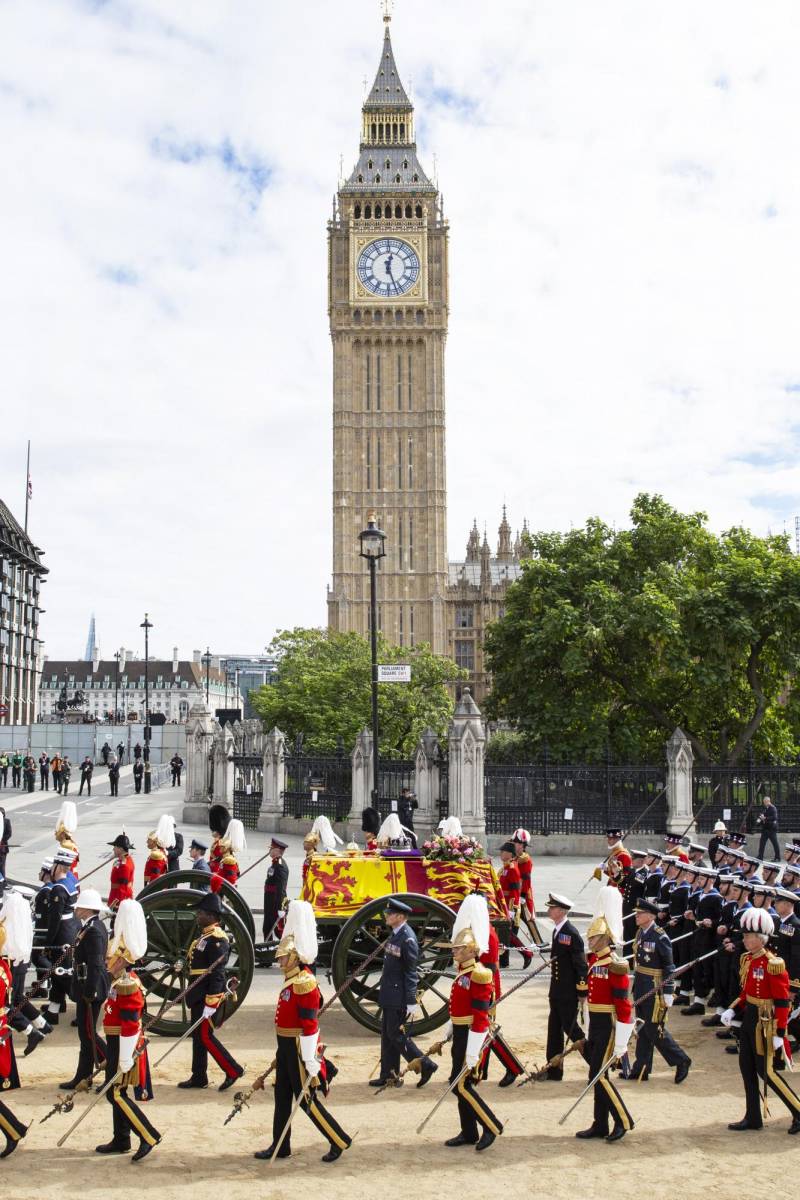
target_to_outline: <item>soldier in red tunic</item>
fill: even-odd
[[[481,1079],[487,1079],[490,1054],[494,1054],[505,1070],[503,1077],[497,1082],[499,1087],[509,1087],[524,1071],[524,1066],[500,1032],[494,1038],[484,1050],[481,1058],[480,1071]],[[499,966],[500,950],[499,937],[490,922],[488,928],[488,947],[479,954],[478,962],[492,971],[493,985],[493,1005],[496,1005],[502,993],[502,986]],[[477,888],[473,899],[487,908],[487,899]],[[462,908],[473,897],[467,897],[462,904]],[[468,908],[467,915],[472,912]]]
[[[8,958],[0,957],[0,1088],[7,1090],[19,1087],[19,1081],[13,1046],[12,1034],[7,1021],[7,1014],[11,1001],[13,968]],[[5,1104],[0,1101],[0,1128],[5,1136],[6,1142],[4,1150],[0,1153],[0,1158],[5,1158],[12,1154],[26,1134],[28,1127],[21,1122]],[[6,941],[6,932],[3,918],[0,918],[0,955],[3,953]]]
[[[114,851],[115,861],[110,873],[110,887],[108,899],[108,907],[115,912],[124,899],[133,899],[133,890],[135,867],[129,853],[133,846],[126,834],[122,833],[110,844]]]
[[[147,950],[147,932],[144,914],[140,904],[134,900],[126,900],[121,903],[116,916],[114,933],[108,952],[108,970],[111,977],[111,986],[103,1011],[103,1030],[107,1042],[106,1081],[115,1080],[105,1095],[113,1110],[113,1136],[111,1141],[97,1146],[96,1152],[102,1154],[121,1154],[131,1150],[131,1132],[139,1137],[139,1145],[131,1161],[141,1161],[161,1140],[161,1136],[128,1093],[128,1087],[139,1082],[140,1071],[136,1053],[141,1041],[144,997],[138,975],[130,968]]]
[[[232,886],[236,886],[240,873],[237,855],[246,849],[246,840],[242,821],[234,818],[229,821],[226,833],[213,844],[210,860],[212,875],[219,875],[226,882]]]
[[[509,939],[510,945],[520,950],[523,958],[523,965],[525,969],[529,967],[533,957],[532,952],[525,947],[516,932],[519,926],[521,915],[521,878],[513,842],[508,841],[502,845],[499,852],[503,865],[498,876],[499,882],[508,911],[511,924],[511,930]],[[500,967],[509,967],[509,953],[506,947],[500,958]]]
[[[157,831],[153,831],[147,835],[147,845],[149,853],[144,866],[144,881],[146,886],[167,873],[168,865],[167,855],[164,848],[157,835]]]
[[[209,864],[212,874],[218,872],[221,862],[227,849],[221,844],[231,819],[231,815],[227,807],[221,804],[214,804],[209,807],[208,819],[209,829],[213,836],[209,854]]]
[[[783,961],[766,948],[774,929],[773,919],[764,908],[750,908],[740,916],[745,952],[741,957],[740,968],[741,992],[731,1007],[722,1014],[721,1021],[728,1028],[738,1016],[742,1020],[739,1036],[739,1062],[746,1098],[746,1112],[743,1120],[727,1125],[733,1131],[756,1130],[763,1128],[759,1079],[769,1086],[789,1110],[792,1118],[788,1133],[794,1135],[800,1133],[800,1098],[776,1070],[775,1059],[788,1049],[786,1029],[791,1006],[789,976]]]
[[[316,926],[312,906],[303,900],[290,902],[283,936],[276,952],[276,959],[284,974],[284,986],[279,995],[275,1013],[277,1055],[272,1144],[266,1149],[255,1153],[254,1157],[261,1160],[271,1159],[291,1114],[293,1100],[300,1096],[308,1080],[314,1081],[300,1107],[329,1143],[329,1149],[321,1161],[328,1163],[336,1161],[351,1144],[351,1139],[320,1102],[318,1079],[324,1060],[318,1056],[319,1030],[317,1015],[321,1005],[321,996],[314,976],[308,968],[316,959],[318,946]],[[277,1158],[290,1157],[291,1150],[289,1129],[277,1151]]]
[[[602,1068],[624,1054],[634,1027],[627,962],[615,957],[612,951],[613,945],[622,941],[622,903],[620,893],[610,885],[600,890],[598,899],[600,911],[588,928],[587,939],[589,948],[587,1005],[589,1014],[588,1036],[584,1054],[589,1066],[589,1079],[594,1078]],[[602,1137],[611,1142],[618,1140],[634,1127],[634,1122],[619,1092],[611,1081],[607,1070],[594,1086],[594,1116],[591,1126],[576,1133],[576,1137],[585,1139]],[[610,1116],[613,1122],[611,1132],[608,1127]]]
[[[478,1093],[476,1076],[479,1063],[491,1025],[490,1013],[495,1000],[492,970],[477,962],[477,956],[489,942],[489,917],[487,905],[474,896],[469,896],[462,902],[453,927],[453,939],[450,944],[457,973],[451,989],[449,1005],[450,1021],[445,1030],[445,1036],[452,1034],[452,1063],[450,1083],[462,1075],[456,1087],[461,1130],[444,1144],[450,1147],[473,1145],[478,1152],[487,1149],[503,1131],[503,1125]]]
[[[632,857],[622,843],[623,831],[617,826],[611,826],[606,831],[608,854],[605,862],[595,869],[594,877],[599,880],[605,875],[609,884],[622,890],[626,874],[632,865]]]
[[[516,863],[520,871],[521,889],[521,919],[525,923],[534,942],[538,945],[544,944],[535,919],[535,905],[532,881],[533,861],[529,851],[531,840],[530,832],[523,828],[518,828],[514,833],[511,839],[515,849]]]

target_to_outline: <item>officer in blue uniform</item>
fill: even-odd
[[[422,1057],[418,1087],[425,1086],[438,1067],[429,1057],[425,1056],[405,1032],[404,1025],[412,1021],[418,1012],[417,996],[419,947],[415,933],[406,920],[413,910],[405,903],[392,897],[387,903],[386,921],[392,931],[390,940],[385,949],[378,1001],[382,1010],[381,1049],[381,1061],[379,1078],[370,1081],[370,1087],[384,1086],[399,1074],[401,1055],[408,1061]]]
[[[73,851],[61,848],[53,855],[52,884],[49,890],[47,912],[47,927],[45,935],[45,952],[52,965],[51,985],[48,1004],[42,1009],[42,1014],[51,1025],[58,1024],[60,1012],[66,1010],[66,999],[69,994],[73,969],[72,946],[82,925],[75,915],[79,889],[78,881],[71,869],[76,856]]]
[[[635,1016],[645,1021],[638,1031],[636,1054],[630,1078],[639,1081],[648,1079],[652,1066],[654,1049],[658,1049],[669,1065],[676,1068],[675,1083],[680,1084],[687,1077],[692,1061],[665,1028],[666,1016],[673,1002],[675,989],[673,951],[669,936],[655,924],[655,919],[659,911],[658,905],[647,898],[640,898],[635,912],[637,929],[634,945],[634,965],[633,996]],[[658,989],[655,995],[640,1004],[636,1002],[652,989]]]

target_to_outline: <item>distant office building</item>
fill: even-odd
[[[96,640],[96,627],[95,616],[93,613],[91,616],[86,648],[83,661],[90,662],[95,658]]]
[[[238,685],[239,692],[243,698],[244,708],[243,717],[250,720],[257,716],[250,699],[250,693],[276,680],[278,672],[278,660],[272,655],[221,655],[219,659],[220,666],[226,672],[233,689]]]
[[[4,503],[0,500],[0,724],[26,724],[36,719],[36,676],[41,642],[39,638],[40,588],[48,571],[41,561],[43,551],[35,545]]]
[[[97,648],[93,662],[44,659],[39,695],[40,713],[43,720],[57,719],[59,715],[58,703],[64,692],[71,709],[98,721],[111,720],[116,704],[119,721],[143,721],[145,716],[145,664],[142,658],[132,659],[123,649],[119,659],[101,660]],[[171,660],[150,659],[148,669],[148,691],[151,720],[184,722],[193,704],[206,701],[206,667],[198,650],[191,661],[180,659],[176,647]],[[217,659],[212,657],[208,670],[208,701],[211,711],[241,704]]]

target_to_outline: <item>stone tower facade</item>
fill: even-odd
[[[351,174],[339,187],[329,228],[329,317],[333,351],[333,575],[327,598],[330,629],[369,633],[369,576],[359,552],[358,536],[372,511],[386,535],[386,553],[378,573],[378,627],[389,643],[412,647],[425,641],[437,654],[446,652],[448,567],[446,519],[444,356],[448,319],[448,229],[437,188],[418,162],[414,131],[414,110],[397,71],[387,16],[379,66],[372,89],[363,105],[359,157]]]

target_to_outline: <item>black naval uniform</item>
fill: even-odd
[[[622,896],[623,930],[624,941],[627,945],[635,934],[635,923],[634,914],[637,901],[645,894],[644,890],[647,877],[647,871],[645,867],[635,868],[631,866],[625,870],[620,889]]]
[[[707,1005],[712,1003],[715,985],[714,966],[716,959],[703,957],[716,948],[716,929],[719,924],[724,901],[715,886],[711,891],[701,894],[694,908],[695,920],[695,931],[692,939],[686,939],[691,946],[691,959],[704,959],[696,962],[692,970],[694,998],[692,1006],[694,1013],[688,1012],[683,1015],[702,1015]],[[711,926],[707,927],[702,924],[706,920],[711,920]]]
[[[669,909],[666,929],[671,939],[679,937],[686,931],[686,924],[684,916],[692,889],[688,882],[681,881],[674,884],[669,894]],[[681,966],[689,960],[688,943],[691,939],[685,939],[676,943],[673,954],[675,967]],[[688,997],[688,990],[689,984],[684,975],[678,991],[679,998]]]
[[[103,1065],[107,1058],[106,1042],[97,1033],[97,1021],[109,991],[106,958],[108,934],[99,916],[95,914],[84,924],[81,936],[74,949],[74,970],[71,994],[76,1003],[77,1024],[80,1047],[78,1063],[74,1077],[76,1082],[89,1077],[97,1066]]]
[[[734,964],[734,956],[725,950],[723,943],[728,937],[737,907],[737,902],[732,900],[724,900],[720,912],[717,926],[714,932],[716,955],[713,961],[713,1002],[716,1009],[717,1019],[713,1024],[719,1024],[718,1018],[728,1005],[731,986],[731,968]]]
[[[646,928],[639,928],[634,942],[634,969],[633,990],[634,1014],[645,1022],[638,1030],[636,1053],[631,1075],[634,1079],[647,1078],[652,1068],[654,1048],[658,1050],[668,1064],[677,1068],[691,1063],[689,1058],[665,1027],[652,1019],[658,998],[656,994],[639,1005],[640,998],[657,986],[663,995],[673,995],[675,989],[673,951],[668,935],[653,923]]]
[[[378,999],[382,1012],[380,1081],[386,1081],[399,1072],[401,1055],[408,1061],[422,1057],[423,1053],[403,1030],[406,1019],[407,1008],[417,1004],[418,967],[419,947],[415,933],[407,921],[392,932],[391,938],[385,949]],[[423,1065],[431,1064],[431,1060],[425,1055]]]
[[[796,912],[782,919],[777,934],[777,954],[784,961],[789,977],[790,1014],[800,1006],[800,917]],[[788,1031],[796,1040],[800,1040],[800,1016],[790,1020],[787,1027]]]
[[[549,1003],[546,1055],[548,1061],[564,1051],[564,1037],[572,1041],[581,1040],[585,1035],[577,1019],[579,996],[586,994],[588,967],[583,940],[578,930],[568,919],[554,931],[551,948],[551,974],[548,997]],[[563,1078],[563,1068],[550,1068],[547,1073],[548,1079],[559,1080]]]
[[[659,865],[651,869],[648,869],[643,891],[643,897],[658,901],[664,880],[664,873]]]
[[[268,938],[277,920],[285,899],[289,875],[288,865],[281,858],[271,862],[266,876],[264,888],[264,905],[263,938]]]
[[[45,952],[48,959],[55,965],[51,977],[48,1011],[45,1015],[50,1023],[58,1024],[59,1012],[66,1008],[66,999],[70,990],[70,978],[73,970],[72,947],[82,926],[74,913],[78,896],[78,883],[71,871],[67,876],[50,886],[47,910],[47,929],[45,937]]]
[[[49,919],[49,903],[51,887],[51,883],[45,883],[35,895],[33,911],[34,938],[31,961],[37,972],[37,983],[35,993],[40,996],[46,995],[49,989],[49,977],[47,973],[52,965],[45,949]]]

